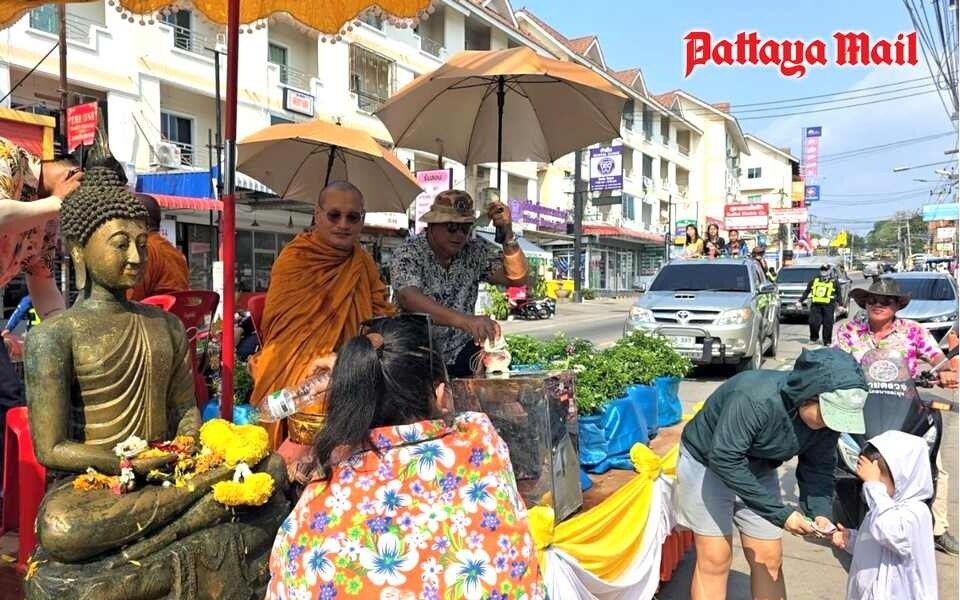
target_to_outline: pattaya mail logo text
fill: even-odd
[[[758,66],[776,66],[783,77],[805,77],[809,66],[826,66],[831,59],[827,41],[820,40],[761,40],[758,32],[739,32],[733,40],[713,40],[709,31],[690,31],[684,38],[685,60],[685,77],[689,77],[696,68],[712,63],[718,66],[745,65]],[[893,66],[918,65],[917,32],[899,33],[894,40],[872,39],[869,34],[861,32],[837,32],[832,36],[833,46],[832,60],[839,66]]]

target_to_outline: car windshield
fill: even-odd
[[[715,291],[750,292],[749,271],[745,265],[733,264],[717,264],[706,262],[689,264],[674,264],[663,269],[655,278],[650,287],[650,291]]]
[[[806,284],[819,274],[819,267],[812,268],[786,268],[781,270],[777,276],[777,283],[801,283]]]
[[[953,301],[956,297],[953,288],[945,278],[919,278],[897,278],[896,280],[902,292],[910,294],[912,299],[917,300],[944,301]]]

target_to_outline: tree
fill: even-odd
[[[895,254],[901,250],[908,255],[923,252],[926,246],[927,238],[927,231],[921,216],[917,214],[902,214],[897,218],[878,221],[874,223],[874,227],[865,238],[866,246],[880,252],[892,250]],[[906,247],[908,236],[910,240],[910,248]]]

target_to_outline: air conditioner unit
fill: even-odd
[[[160,167],[169,168],[179,168],[182,166],[181,157],[181,149],[174,144],[165,142],[158,144],[156,150],[157,161]]]

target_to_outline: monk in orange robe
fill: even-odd
[[[183,253],[166,239],[160,232],[161,211],[156,199],[146,194],[137,194],[137,197],[145,207],[148,214],[147,265],[142,277],[135,287],[128,291],[128,299],[138,301],[151,296],[189,290],[189,273],[186,259]]]
[[[261,326],[262,350],[250,360],[250,371],[255,383],[251,401],[257,407],[270,393],[296,385],[313,375],[318,360],[336,351],[345,341],[358,334],[361,323],[375,317],[393,315],[396,309],[387,301],[387,293],[374,260],[358,243],[364,220],[363,197],[359,190],[349,182],[332,182],[321,192],[315,212],[315,226],[312,231],[300,234],[282,250],[273,267]],[[311,437],[321,427],[324,407],[318,406],[288,418],[290,440],[299,444],[311,444]],[[281,423],[261,423],[268,429],[274,449],[284,441],[285,433]]]

